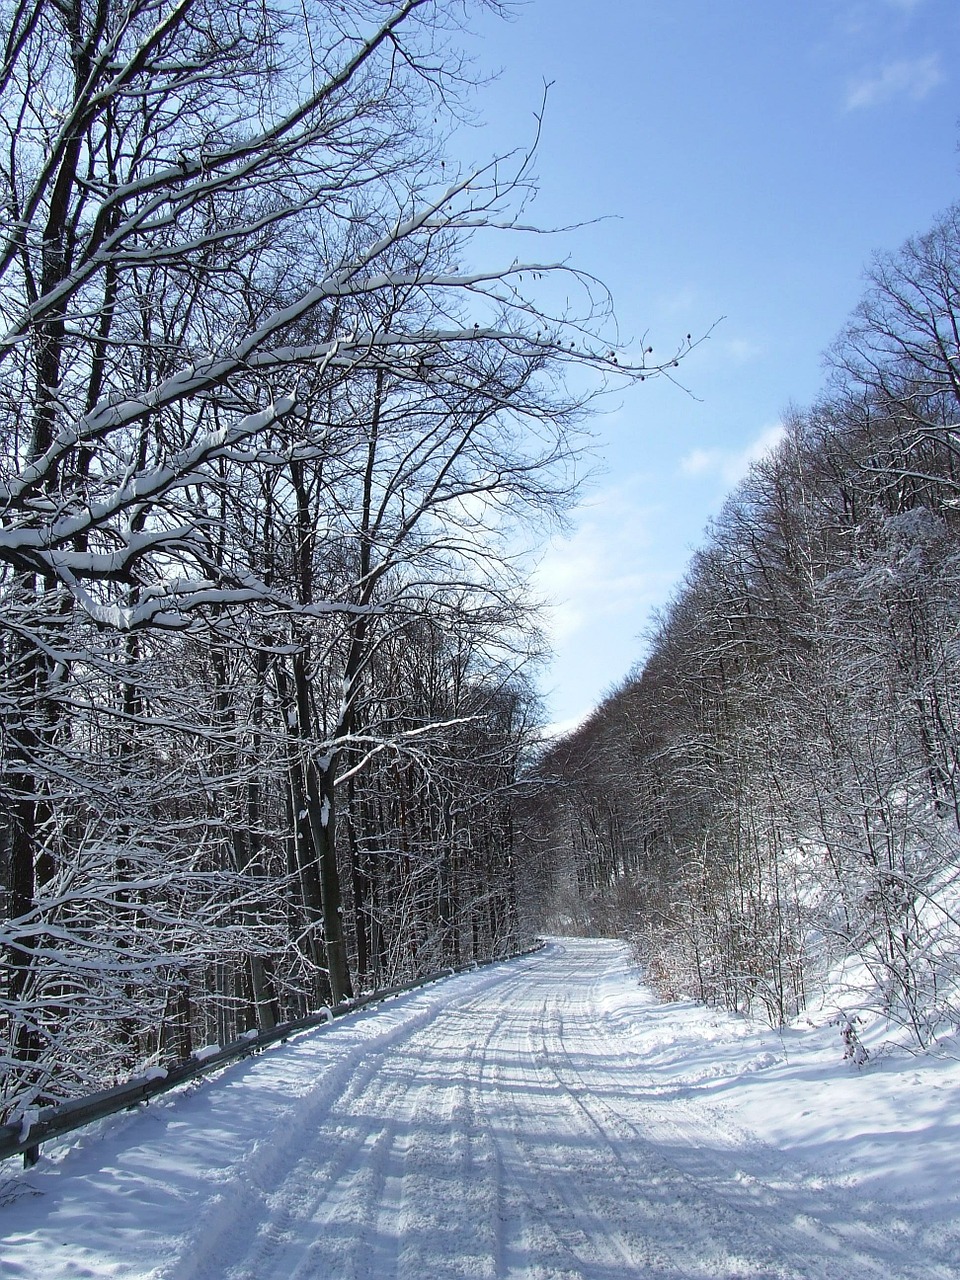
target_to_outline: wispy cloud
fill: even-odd
[[[746,364],[758,359],[764,352],[764,348],[758,343],[748,338],[735,338],[723,339],[718,343],[720,353],[727,359],[736,364]]]
[[[536,594],[549,600],[544,619],[554,658],[544,677],[544,687],[558,723],[550,731],[571,730],[627,673],[642,654],[638,636],[649,621],[651,611],[662,604],[681,575],[684,561],[660,544],[659,532],[669,517],[659,493],[651,493],[651,476],[643,474],[630,474],[592,494],[574,513],[576,525],[572,535],[551,541],[533,578]]]
[[[637,478],[629,478],[620,484],[606,487],[580,506],[575,515],[576,526],[572,535],[552,542],[534,575],[538,592],[549,599],[549,624],[552,642],[561,644],[596,627],[625,624],[612,621],[649,608],[660,597],[674,576],[658,566],[653,550],[657,513],[644,503]],[[628,632],[637,628],[627,624]]]
[[[730,489],[745,477],[751,465],[778,445],[784,435],[784,428],[780,423],[766,428],[742,450],[709,449],[696,449],[681,459],[680,468],[683,474],[691,476],[715,475]]]
[[[926,97],[946,79],[941,66],[939,55],[934,54],[919,58],[898,60],[888,63],[877,71],[863,76],[851,83],[848,90],[846,104],[848,111],[875,107],[896,98],[907,98],[918,102]]]
[[[555,721],[545,726],[541,735],[542,739],[559,739],[571,734],[581,727],[591,713],[592,708],[560,721]]]
[[[698,289],[693,285],[688,283],[677,287],[668,294],[660,295],[656,300],[657,309],[667,316],[673,318],[681,317],[686,318],[703,310],[703,300]]]

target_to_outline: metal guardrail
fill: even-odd
[[[157,1067],[123,1084],[53,1106],[28,1110],[19,1120],[0,1126],[0,1161],[22,1153],[25,1167],[32,1167],[39,1158],[41,1144],[120,1111],[130,1109],[188,1081],[203,1076],[303,1031],[316,1028],[382,1000],[414,990],[453,975],[535,953],[545,945],[542,941],[535,946],[510,956],[443,970],[409,982],[372,992],[339,1005],[263,1031],[249,1031],[225,1046],[195,1052],[189,1059],[167,1068]]]

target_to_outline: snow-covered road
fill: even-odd
[[[161,1106],[112,1121],[30,1174],[0,1185],[8,1201],[0,1212],[0,1273],[11,1280],[109,1277],[113,1280],[439,1280],[446,1277],[624,1280],[628,1277],[823,1280],[960,1277],[959,1216],[946,1220],[943,1203],[917,1221],[845,1167],[822,1168],[792,1147],[778,1147],[749,1128],[732,1095],[715,1089],[738,1073],[719,1066],[695,1088],[665,1068],[666,1009],[637,987],[619,943],[563,940],[536,955],[443,982],[299,1039]],[[753,1045],[738,1072],[747,1082],[783,1058]],[[731,1046],[718,1036],[716,1062]]]

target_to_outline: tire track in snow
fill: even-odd
[[[538,1032],[546,1005],[540,1002],[534,1009],[522,999],[515,1009],[502,1009],[496,1037],[489,1042],[483,1066],[483,1096],[489,1128],[499,1154],[499,1164],[507,1208],[506,1225],[513,1227],[513,1239],[506,1238],[504,1275],[523,1271],[523,1258],[537,1258],[537,1267],[531,1274],[579,1275],[586,1254],[604,1270],[628,1267],[632,1272],[638,1265],[637,1253],[625,1246],[609,1222],[600,1222],[580,1188],[562,1176],[565,1147],[577,1138],[556,1111],[555,1083],[543,1083],[536,1061]]]
[[[328,1274],[362,1276],[347,1254],[362,1252],[359,1242],[369,1237],[363,1212],[371,1213],[378,1197],[375,1187],[362,1185],[385,1167],[392,1131],[390,1108],[410,1084],[401,1072],[391,1079],[390,1063],[401,1058],[415,1034],[433,1021],[444,1006],[449,988],[446,982],[385,1006],[349,1017],[323,1032],[318,1064],[323,1071],[279,1118],[279,1124],[227,1171],[190,1230],[179,1243],[177,1260],[151,1273],[152,1280],[292,1280],[297,1266],[309,1277],[311,1243],[319,1244],[321,1250],[340,1245],[335,1263],[348,1269]],[[330,1237],[317,1242],[323,1203],[332,1199],[358,1226],[350,1238],[332,1212]],[[502,972],[486,970],[465,978],[480,999],[485,988],[503,982]],[[310,1059],[310,1035],[290,1051]],[[369,1090],[375,1101],[373,1118],[364,1116],[364,1100]],[[352,1178],[353,1199],[345,1192]]]
[[[343,1136],[340,1161],[327,1162],[316,1179],[301,1166],[288,1181],[322,1183],[318,1194],[300,1198],[294,1216],[300,1225],[300,1242],[268,1262],[261,1254],[236,1275],[236,1280],[301,1280],[331,1276],[368,1280],[390,1277],[419,1280],[432,1275],[495,1277],[491,1195],[478,1144],[470,1069],[476,1037],[472,1030],[490,1010],[490,995],[484,989],[458,997],[438,1010],[426,1025],[415,1028],[402,1046],[395,1045],[368,1065],[362,1079],[345,1092],[336,1111],[336,1134],[318,1132],[317,1143]],[[501,974],[494,981],[498,992],[521,979]],[[278,1201],[290,1203],[286,1190],[279,1190]]]
[[[99,1180],[101,1270],[84,1269],[91,1253],[54,1271],[16,1271],[27,1280],[108,1275],[114,1280],[630,1280],[835,1280],[883,1275],[888,1280],[960,1280],[960,1265],[926,1266],[884,1228],[880,1206],[752,1138],[728,1113],[660,1084],[605,1002],[624,999],[625,953],[615,942],[556,942],[534,957],[460,977],[353,1016],[224,1075],[217,1084],[153,1111],[149,1137],[130,1149],[106,1146],[97,1164],[94,1143],[79,1162]],[[164,1215],[135,1259],[125,1255],[121,1237],[130,1220],[131,1188],[148,1189]],[[64,1240],[72,1212],[69,1194],[46,1230],[51,1244]],[[631,1019],[644,1017],[626,994]]]
[[[571,1113],[573,1128],[585,1133],[584,1144],[608,1155],[614,1166],[609,1175],[622,1203],[625,1199],[644,1223],[644,1231],[657,1242],[654,1274],[668,1278],[694,1275],[753,1277],[775,1280],[805,1280],[811,1273],[809,1256],[793,1263],[785,1256],[780,1240],[757,1224],[752,1210],[757,1206],[737,1204],[708,1183],[692,1177],[678,1157],[673,1134],[654,1140],[647,1127],[653,1118],[643,1111],[641,1125],[628,1119],[606,1099],[622,1090],[623,1065],[610,1065],[611,1046],[591,1032],[592,1017],[579,1011],[566,1015],[558,1004],[544,1024],[538,1057],[545,1073],[563,1093]],[[578,1057],[590,1063],[592,1077],[588,1085],[575,1061]],[[702,1143],[706,1135],[702,1129],[688,1140]],[[819,1280],[829,1280],[833,1272],[816,1271]]]
[[[751,1254],[750,1265],[774,1267],[769,1274],[821,1280],[847,1280],[851,1274],[906,1280],[957,1280],[960,1270],[918,1261],[872,1219],[869,1205],[816,1176],[816,1191],[779,1154],[717,1118],[716,1114],[685,1099],[660,1098],[641,1061],[625,1047],[615,1068],[610,1067],[610,1034],[598,1030],[605,1020],[599,1016],[598,981],[592,992],[596,1018],[577,1011],[574,1035],[566,1035],[560,1006],[555,1009],[556,1033],[545,1040],[544,1060],[602,1142],[608,1142],[625,1169],[624,1151],[646,1150],[667,1161],[682,1201],[685,1188],[701,1219],[713,1223],[715,1231],[742,1242],[735,1257],[742,1265],[745,1243]],[[643,1103],[636,1096],[638,1084],[646,1095]],[[633,1083],[630,1091],[623,1090],[624,1077]]]
[[[745,1259],[740,1251],[734,1254],[702,1229],[699,1208],[691,1214],[687,1183],[659,1159],[651,1161],[648,1145],[634,1143],[627,1153],[586,1114],[551,1063],[563,1047],[563,1012],[574,1006],[568,993],[577,980],[562,962],[544,998],[545,974],[538,973],[540,1007],[512,1020],[493,1064],[492,1115],[510,1181],[520,1188],[537,1223],[535,1251],[547,1265],[543,1275],[689,1277],[696,1275],[762,1277],[776,1280],[801,1274],[780,1269],[773,1256]],[[497,1111],[505,1098],[513,1098],[510,1112]],[[519,1069],[524,1087],[509,1088]]]

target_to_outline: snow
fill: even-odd
[[[21,1122],[20,1135],[19,1133],[20,1141],[25,1141],[29,1135],[31,1130],[39,1119],[40,1112],[39,1108],[32,1107],[25,1109],[20,1118]]]
[[[149,1082],[158,1079],[165,1079],[168,1074],[168,1069],[158,1064],[152,1064],[139,1074],[139,1079]]]
[[[660,1003],[638,982],[623,946],[613,941],[557,939],[536,955],[451,978],[324,1026],[132,1113],[116,1116],[44,1151],[40,1165],[23,1172],[10,1161],[0,1169],[0,1274],[11,1280],[370,1280],[469,1277],[526,1280],[698,1280],[814,1280],[960,1278],[960,1044],[948,1041],[921,1057],[885,1041],[878,1023],[857,1026],[870,1057],[860,1069],[845,1059],[840,1026],[798,1026],[779,1033],[691,1002]]]
[[[194,1049],[191,1056],[194,1060],[202,1062],[214,1057],[221,1052],[221,1046],[215,1042],[207,1045]]]

